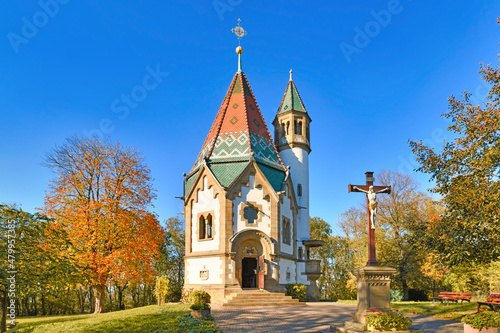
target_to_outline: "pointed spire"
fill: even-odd
[[[289,81],[277,113],[277,114],[281,114],[292,110],[307,113],[306,109],[301,99],[297,89],[293,81],[292,76],[293,71],[290,69],[290,79]]]
[[[261,113],[244,72],[237,72],[234,77],[230,87],[215,119],[192,171],[193,173],[206,160],[209,165],[248,162],[254,159],[259,163],[284,172],[285,168],[277,151],[267,126]]]

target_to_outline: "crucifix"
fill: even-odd
[[[377,206],[376,193],[382,193],[391,194],[391,186],[374,186],[373,183],[374,181],[373,172],[366,172],[366,185],[348,185],[348,192],[361,192],[366,194],[367,212],[368,241],[368,246],[369,258],[366,266],[377,266],[379,265],[376,258],[375,245],[375,223],[377,210]]]

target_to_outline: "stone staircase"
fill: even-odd
[[[272,293],[268,291],[264,290],[254,289],[249,290],[242,290],[231,294],[225,298],[221,304],[222,307],[237,307],[260,306],[296,306],[305,305],[305,302],[299,302],[298,298],[293,300],[291,296],[286,296],[285,293]]]

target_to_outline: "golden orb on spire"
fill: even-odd
[[[243,48],[240,46],[239,45],[236,49],[236,53],[240,55],[243,53]]]

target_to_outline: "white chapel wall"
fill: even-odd
[[[310,239],[309,216],[309,155],[305,149],[294,147],[296,148],[286,149],[280,152],[280,155],[285,165],[290,165],[290,171],[298,206],[303,208],[298,210],[297,221],[297,239],[300,241]],[[297,186],[301,183],[302,191],[302,196],[299,196],[297,192]]]
[[[281,258],[279,262],[279,284],[297,283],[296,282],[296,266],[294,261]]]
[[[214,198],[214,187],[208,189],[207,179],[205,176],[203,180],[204,184],[204,191],[198,191],[197,198],[198,196],[198,201],[193,203],[192,210],[192,231],[191,235],[192,245],[192,252],[196,252],[213,250],[217,250],[219,245],[220,213],[220,203],[218,198]],[[213,239],[209,240],[198,241],[199,230],[198,215],[200,213],[204,213],[206,212],[212,212],[213,216],[212,218],[213,228]]]
[[[293,246],[295,237],[293,225],[293,213],[290,207],[291,201],[289,197],[288,188],[287,189],[287,193],[283,195],[283,203],[280,208],[281,216],[279,216],[280,239],[280,243],[281,251],[288,254],[293,255]],[[291,240],[290,244],[286,244],[283,242],[284,238],[283,237],[284,233],[283,224],[283,216],[290,220],[291,228]]]
[[[270,206],[270,202],[264,199],[264,192],[261,187],[257,188],[255,186],[255,175],[249,175],[249,187],[243,186],[241,188],[241,197],[236,197],[233,201],[233,231],[236,233],[244,229],[257,229],[269,235],[271,231]],[[247,220],[241,214],[242,209],[248,205],[250,203],[257,205],[259,209],[258,218],[253,225],[248,225]]]
[[[223,259],[219,257],[205,257],[201,258],[190,258],[186,260],[186,264],[187,284],[218,284],[222,283],[222,275]]]
[[[305,273],[305,262],[297,262],[297,283],[300,283],[305,285],[309,285],[311,283],[307,280],[307,276],[304,274],[302,273]]]

